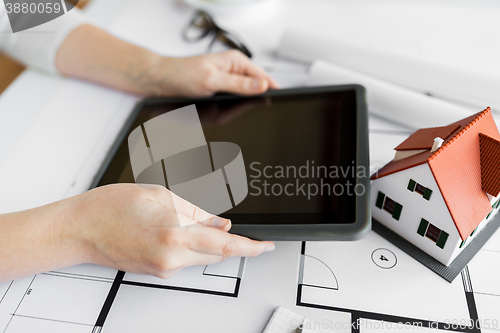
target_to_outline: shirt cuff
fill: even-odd
[[[2,51],[28,66],[40,69],[54,73],[60,74],[56,67],[56,55],[61,45],[70,32],[77,27],[83,24],[89,23],[96,25],[94,21],[77,8],[74,8],[65,14],[53,20],[38,26],[22,31],[15,33],[4,33],[0,41]]]

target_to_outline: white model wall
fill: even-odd
[[[371,194],[372,216],[377,220],[442,263],[448,265],[458,253],[456,250],[462,241],[431,171],[427,163],[372,181]],[[439,247],[430,239],[417,233],[420,222],[422,218],[449,234],[448,238],[443,249]],[[379,191],[403,206],[399,220],[395,220],[390,213],[375,206]],[[416,192],[407,189],[410,178],[433,191],[429,201]]]

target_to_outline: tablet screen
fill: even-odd
[[[356,154],[357,145],[356,124],[356,92],[352,90],[259,97],[240,97],[145,104],[138,113],[129,132],[155,116],[195,103],[207,142],[232,142],[240,147],[245,167],[248,184],[248,194],[242,202],[221,215],[231,219],[233,224],[342,224],[356,222],[356,197],[365,194],[368,190],[361,184],[356,185],[356,177],[368,177],[368,170],[357,167]],[[134,182],[126,139],[121,144],[99,184]]]

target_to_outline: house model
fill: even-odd
[[[500,179],[500,136],[489,107],[481,112],[447,126],[419,129],[396,147],[394,159],[371,176],[372,181],[371,196],[373,218],[445,265],[449,265],[471,242],[492,219],[499,207]]]

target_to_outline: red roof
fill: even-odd
[[[396,172],[402,171],[409,168],[422,164],[427,163],[429,158],[434,154],[436,154],[439,150],[433,153],[432,154],[429,150],[397,161],[396,162],[392,161],[380,169],[374,174],[371,176],[371,180],[383,177]],[[445,140],[444,141],[441,148],[442,148],[456,136],[464,128],[468,125],[481,114],[485,112],[488,109],[444,127],[458,126],[456,130],[450,135],[446,138],[441,138]],[[425,131],[418,130],[406,139],[403,143],[411,139],[413,141],[422,141],[418,138],[414,138],[414,137],[426,132]],[[397,148],[401,146],[400,144]]]
[[[452,124],[447,126],[430,128],[419,129],[407,139],[395,148],[395,150],[414,150],[431,149],[433,144],[436,137],[440,137],[441,139],[445,140],[461,126],[457,124]]]
[[[500,193],[500,177],[498,176],[500,173],[500,141],[497,140],[482,133],[479,134],[480,150],[481,170],[482,190],[487,193],[495,197],[497,197]]]
[[[404,147],[422,147],[411,143],[424,142],[427,148],[410,148],[414,149],[428,149],[432,144],[426,143],[433,134],[438,131],[442,133],[451,132],[446,138],[441,137],[444,141],[441,147],[432,154],[429,150],[394,162],[390,162],[371,177],[371,179],[376,179],[423,164],[428,163],[456,226],[464,241],[492,209],[489,199],[482,188],[480,147],[480,133],[500,142],[500,136],[489,107],[481,112],[447,126],[443,127],[417,131],[408,138]],[[500,183],[494,171],[500,164],[500,144],[492,148],[488,145],[488,152],[494,152],[496,157],[488,159],[494,167],[487,167],[492,176],[482,181],[489,182],[494,180],[495,190]]]

